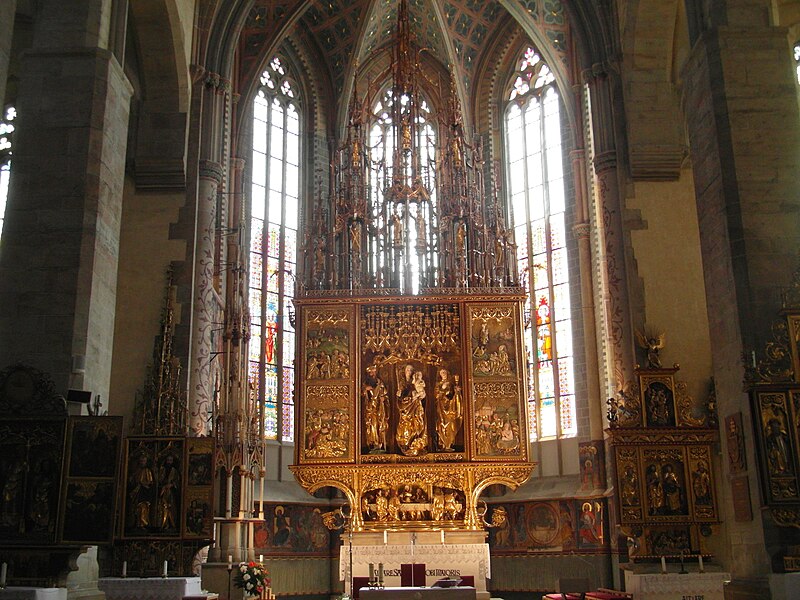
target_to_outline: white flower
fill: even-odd
[[[246,573],[243,576],[243,580],[246,581],[248,581],[250,579],[250,575]]]
[[[247,568],[245,564],[242,563],[240,566],[240,570],[242,573],[246,572]]]

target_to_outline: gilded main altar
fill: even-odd
[[[400,2],[390,67],[391,89],[385,90],[369,81],[365,95],[359,94],[357,73],[344,140],[332,163],[330,209],[318,202],[306,221],[295,304],[297,310],[296,463],[292,468],[300,484],[311,492],[328,485],[341,489],[350,505],[350,527],[355,531],[421,527],[481,529],[484,523],[477,507],[482,490],[495,483],[516,487],[527,479],[534,467],[528,455],[526,365],[521,338],[524,291],[519,286],[513,229],[506,226],[507,211],[495,196],[488,196],[481,139],[469,141],[453,79],[448,87],[419,69],[408,19],[407,2]],[[439,111],[431,110],[430,94],[438,96]]]
[[[342,490],[351,506],[355,531],[426,527],[480,529],[484,524],[478,509],[480,493],[489,485],[498,483],[514,488],[526,480],[534,468],[528,456],[525,376],[520,342],[522,297],[515,287],[500,295],[389,297],[366,296],[336,299],[297,298],[299,339],[298,371],[303,374],[298,390],[296,464],[291,468],[300,484],[311,493],[327,485]]]

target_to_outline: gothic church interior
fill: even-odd
[[[8,563],[10,585],[67,585],[70,595],[122,569],[143,577],[204,571],[204,580],[224,598],[226,563],[262,556],[279,598],[328,598],[345,591],[340,546],[348,530],[368,535],[485,533],[492,559],[487,589],[497,598],[530,598],[554,591],[566,573],[585,578],[590,588],[625,588],[626,574],[683,568],[725,574],[724,598],[791,598],[800,568],[800,106],[800,1],[774,0],[4,0],[0,5],[0,471],[0,562]],[[68,576],[70,553],[83,557]]]

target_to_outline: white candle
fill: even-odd
[[[444,545],[445,543],[445,535],[444,530],[440,530],[440,536],[441,544]]]
[[[122,577],[125,578],[126,578],[127,574],[127,561],[123,561],[122,568]]]
[[[388,543],[388,535],[387,531],[384,530],[383,535],[383,541],[384,545],[387,545]]]
[[[228,567],[229,570],[233,569],[232,568],[232,555],[229,554],[227,557]]]
[[[163,577],[167,577],[168,573],[168,562],[166,559],[163,564]]]
[[[259,563],[262,563],[263,565],[263,554],[260,554],[259,557]]]
[[[665,557],[663,556],[661,556],[661,565],[662,573],[666,573],[667,572],[666,565]]]
[[[702,554],[699,554],[698,557],[699,571],[702,573],[704,573],[704,565],[703,558]]]
[[[7,564],[8,563],[4,562],[0,566],[0,587],[5,587],[6,585],[7,569]]]

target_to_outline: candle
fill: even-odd
[[[699,554],[698,557],[699,571],[702,573],[704,573],[704,565],[703,558],[702,554]]]
[[[123,561],[122,568],[122,578],[126,578],[127,574],[127,561]]]
[[[666,565],[665,557],[663,556],[661,556],[661,565],[662,573],[666,573],[667,572]]]
[[[388,535],[387,531],[384,531],[383,534],[383,541],[384,545],[387,545],[388,543]]]
[[[259,557],[259,563],[262,563],[263,565],[263,554],[260,554]]]
[[[379,563],[378,566],[378,584],[379,586],[383,586],[384,582],[384,570],[383,563]]]
[[[163,574],[162,576],[166,578],[168,573],[168,562],[166,559],[163,564]]]
[[[444,545],[445,543],[445,535],[444,530],[440,530],[440,536],[441,544]]]
[[[8,563],[4,562],[0,566],[0,588],[4,587],[6,586],[7,568],[7,564]]]
[[[372,583],[375,581],[375,574],[374,563],[369,563],[369,582]]]
[[[232,568],[232,555],[229,554],[227,557],[228,566],[228,570],[231,570]]]

